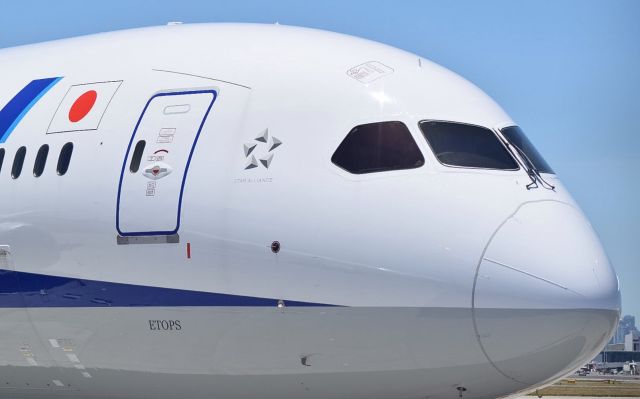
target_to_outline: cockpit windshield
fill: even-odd
[[[427,121],[420,122],[419,126],[432,150],[440,162],[447,166],[469,168],[476,168],[502,170],[518,170],[518,165],[492,130],[483,127],[460,123],[441,121]]]
[[[501,132],[506,139],[513,146],[527,159],[523,160],[532,164],[535,169],[540,173],[548,173],[553,174],[554,172],[551,168],[518,126],[513,126],[501,129]]]

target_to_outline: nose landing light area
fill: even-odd
[[[620,300],[616,276],[594,232],[580,211],[568,204],[555,201],[541,201],[524,204],[500,226],[488,243],[478,268],[473,292],[474,324],[480,345],[490,362],[506,377],[531,385],[539,384],[572,371],[595,356],[609,337],[618,320]]]

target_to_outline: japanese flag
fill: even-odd
[[[104,82],[81,84],[71,86],[62,100],[55,113],[47,131],[47,134],[77,131],[98,130],[101,120],[113,97],[123,81],[114,81],[112,82]]]

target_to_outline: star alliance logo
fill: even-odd
[[[274,150],[284,143],[273,136],[269,137],[268,129],[265,129],[261,134],[252,141],[243,145],[244,153],[247,162],[244,169],[247,170],[257,168],[261,165],[268,170],[274,158]]]

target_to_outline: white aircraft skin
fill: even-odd
[[[381,44],[333,33],[275,25],[208,24],[157,27],[96,35],[0,50],[0,110],[33,80],[52,79],[44,94],[32,101],[0,146],[6,153],[0,176],[0,398],[459,398],[493,398],[526,392],[547,384],[587,363],[607,342],[619,318],[620,297],[616,275],[586,217],[555,175],[542,176],[556,189],[526,187],[531,181],[524,167],[510,171],[451,167],[440,164],[419,128],[420,120],[454,121],[498,130],[515,124],[499,106],[473,84],[424,58]],[[424,165],[413,169],[353,175],[330,161],[333,153],[355,125],[398,120],[407,126],[424,157]],[[84,119],[74,123],[64,109],[83,87],[97,89],[100,97]],[[55,173],[63,144],[73,143],[73,153],[67,174]],[[51,147],[43,175],[32,175],[37,151],[44,143]],[[137,141],[147,140],[139,172],[128,170]],[[25,164],[20,178],[11,178],[15,153],[26,146]],[[14,115],[6,108],[0,117],[11,122]],[[370,73],[358,74],[352,69],[364,64]]]

